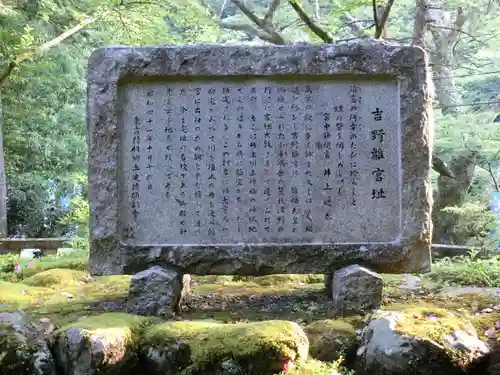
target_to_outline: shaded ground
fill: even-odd
[[[211,319],[226,323],[280,319],[294,321],[306,327],[322,320],[335,318],[331,312],[331,302],[324,293],[323,275],[276,275],[256,278],[218,277],[193,277],[191,292],[185,300],[183,314],[178,320]],[[58,327],[104,312],[123,312],[130,278],[125,276],[90,277],[86,272],[85,260],[71,259],[33,263],[31,268],[25,268],[12,279],[12,274],[3,264],[3,279],[0,283],[0,304],[13,305],[26,311],[36,318],[49,317]],[[430,278],[419,280],[406,276],[384,275],[385,283],[383,308],[390,310],[415,310],[415,316],[424,310],[426,314],[433,310],[442,308],[467,317],[471,321],[481,338],[487,341],[500,356],[500,350],[497,341],[500,342],[500,300],[497,289],[491,289],[485,294],[483,289],[470,289],[444,288]],[[357,327],[362,324],[364,318],[357,316],[341,319]]]

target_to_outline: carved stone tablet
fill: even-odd
[[[401,47],[377,41],[361,41],[335,45],[303,45],[262,47],[197,45],[184,47],[111,47],[96,51],[90,59],[89,72],[88,111],[91,229],[90,270],[92,274],[134,273],[156,264],[170,266],[191,274],[250,274],[326,272],[348,263],[361,263],[380,272],[410,272],[427,270],[430,262],[431,211],[430,168],[431,145],[430,100],[426,54],[418,47]]]

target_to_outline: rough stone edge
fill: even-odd
[[[105,275],[137,272],[155,264],[179,268],[185,273],[206,274],[327,273],[352,263],[357,263],[378,272],[396,273],[427,272],[430,268],[431,220],[432,198],[430,180],[433,128],[431,100],[432,88],[426,53],[420,47],[395,45],[376,40],[360,40],[331,45],[315,45],[303,44],[263,47],[204,45],[144,47],[109,47],[96,50],[89,59],[88,76],[87,128],[89,152],[89,187],[91,248],[89,260],[89,270],[92,275]],[[122,80],[174,75],[179,77],[188,76],[307,74],[348,73],[353,74],[372,74],[382,72],[400,77],[403,181],[403,235],[399,241],[389,245],[346,245],[338,246],[292,245],[281,246],[275,250],[266,246],[234,246],[229,248],[211,246],[185,247],[175,246],[161,247],[127,246],[119,242],[118,223],[118,190],[117,185],[118,141],[116,104],[118,84]]]

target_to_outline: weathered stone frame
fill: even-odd
[[[89,59],[88,76],[87,127],[89,154],[90,249],[89,270],[92,275],[133,274],[154,265],[175,269],[182,273],[202,275],[216,274],[260,275],[282,273],[327,273],[353,263],[384,273],[425,272],[430,269],[431,221],[432,198],[430,180],[433,129],[431,99],[431,83],[426,53],[419,47],[393,45],[379,40],[360,40],[333,45],[311,45],[307,44],[253,47],[247,46],[195,45],[181,47],[163,46],[139,48],[116,46],[96,50]],[[118,91],[119,83],[124,80],[192,76],[214,77],[231,75],[266,76],[293,74],[321,75],[332,74],[386,74],[398,79],[400,87],[402,154],[402,237],[392,244],[362,245],[294,245],[264,246],[258,245],[234,246],[131,246],[121,243],[119,237],[119,172]]]

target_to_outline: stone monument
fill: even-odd
[[[329,273],[354,263],[378,272],[398,273],[427,271],[430,267],[431,213],[432,200],[430,181],[432,136],[430,78],[426,53],[419,47],[393,45],[382,41],[362,40],[333,45],[239,46],[206,45],[142,47],[110,47],[96,50],[89,60],[87,123],[89,151],[89,192],[91,239],[89,266],[91,275],[136,274],[156,265],[178,274],[177,285],[184,274],[266,275],[276,273]]]

